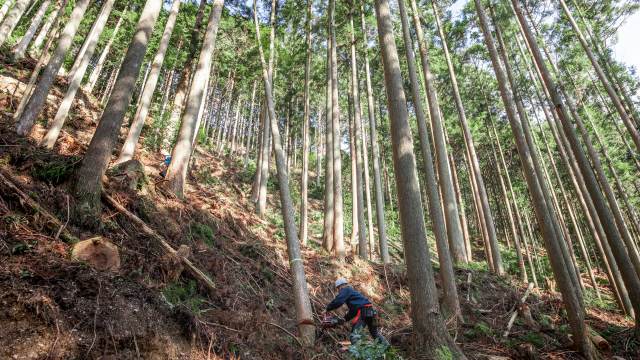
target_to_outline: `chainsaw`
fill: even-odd
[[[326,329],[333,328],[343,324],[345,319],[327,314],[325,314],[322,320],[320,325],[323,330]]]

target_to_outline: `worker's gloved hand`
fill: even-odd
[[[337,320],[337,325],[341,325],[345,323],[345,319],[341,317],[339,317],[335,320]]]

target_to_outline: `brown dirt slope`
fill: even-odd
[[[146,168],[147,182],[143,189],[130,191],[119,174],[113,172],[105,181],[105,191],[167,239],[174,248],[188,248],[189,258],[213,279],[217,290],[208,291],[181,269],[181,265],[127,218],[105,204],[99,229],[78,228],[68,210],[74,206],[70,192],[73,176],[93,130],[98,110],[77,104],[79,112],[69,121],[56,148],[50,152],[35,145],[44,132],[39,123],[29,139],[17,138],[11,128],[11,112],[16,103],[15,79],[25,81],[21,72],[7,67],[0,76],[0,170],[12,178],[17,186],[63,222],[68,230],[81,240],[101,235],[118,246],[122,262],[117,272],[101,272],[70,258],[72,245],[56,238],[56,230],[46,226],[44,217],[30,208],[4,186],[0,186],[0,358],[33,359],[312,359],[349,358],[338,352],[338,341],[347,338],[347,327],[322,334],[315,348],[302,350],[291,333],[295,333],[295,317],[277,197],[270,197],[270,212],[265,220],[256,217],[248,198],[251,176],[238,162],[204,151],[197,151],[184,202],[164,193],[157,165],[162,161],[160,155],[143,151],[140,159]],[[530,352],[549,359],[574,358],[559,301],[551,293],[533,293],[527,303],[540,329],[534,329],[518,318],[508,338],[501,338],[511,311],[527,286],[476,269],[459,269],[458,273],[465,324],[447,323],[470,359],[483,359],[492,356],[514,358]],[[402,265],[382,266],[349,257],[345,263],[337,263],[317,245],[317,233],[303,253],[316,316],[332,295],[331,282],[338,276],[346,276],[381,308],[383,331],[406,358],[411,356],[410,320],[408,313],[409,294]],[[608,339],[614,348],[606,356],[615,354],[631,359],[640,355],[628,328],[632,324],[617,313],[600,310],[588,313],[591,326]],[[46,115],[50,116],[61,93],[58,88],[48,105]],[[314,212],[320,212],[321,202],[313,200]]]

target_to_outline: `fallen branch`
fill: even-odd
[[[517,308],[519,304],[524,304],[531,291],[532,291],[534,287],[534,283],[529,283],[528,287],[523,296],[520,300],[518,304],[514,305],[515,311],[514,309],[512,313],[506,329],[503,335],[503,337],[507,337],[514,323],[518,313],[518,309]]]
[[[208,275],[199,269],[188,259],[177,252],[163,237],[150,227],[146,223],[117,202],[114,198],[103,192],[102,196],[104,200],[117,210],[139,226],[139,229],[152,238],[160,243],[160,244],[168,253],[177,257],[182,263],[192,276],[199,280],[211,291],[216,291],[217,289],[215,285]]]
[[[2,185],[10,190],[19,197],[23,205],[26,205],[44,217],[46,220],[45,226],[53,231],[59,232],[58,236],[65,242],[74,243],[81,241],[69,232],[64,224],[55,216],[41,206],[38,202],[33,199],[14,184],[15,181],[12,177],[6,170],[2,169],[0,172],[0,181]]]

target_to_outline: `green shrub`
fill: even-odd
[[[383,344],[376,340],[372,342],[368,340],[361,330],[356,332],[354,336],[356,343],[351,345],[348,350],[349,358],[353,360],[376,360],[380,359],[389,360],[402,360],[402,357],[391,347]]]
[[[54,185],[58,185],[68,180],[73,174],[79,163],[78,159],[74,157],[69,159],[61,160],[54,160],[43,162],[38,162],[34,164],[31,170],[31,175],[37,179]]]
[[[212,247],[214,244],[214,239],[215,231],[208,225],[196,222],[190,223],[189,232],[189,236],[192,241],[196,240],[200,240],[204,242],[207,246]]]
[[[201,310],[202,304],[205,302],[204,298],[198,294],[195,280],[190,280],[186,283],[184,283],[179,281],[169,284],[163,289],[162,293],[164,297],[171,306],[185,306],[191,313],[198,314]]]

